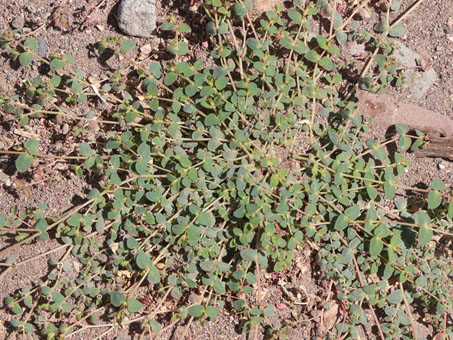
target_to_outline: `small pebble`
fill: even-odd
[[[23,16],[18,16],[11,22],[11,26],[15,29],[21,29],[23,28],[25,24],[25,20]]]
[[[445,169],[446,166],[445,165],[443,162],[439,162],[438,164],[438,168],[441,170]]]
[[[38,55],[43,58],[46,56],[46,44],[45,40],[41,39],[39,39],[38,42]]]

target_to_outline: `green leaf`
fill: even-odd
[[[83,216],[80,214],[78,213],[71,216],[67,219],[67,223],[72,226],[77,227],[79,227],[81,223]]]
[[[33,155],[37,154],[37,150],[39,146],[39,141],[37,140],[27,140],[24,145],[28,152]]]
[[[267,308],[266,306],[263,310],[263,315],[266,317],[271,317],[273,314],[275,309],[273,305],[269,303],[267,303]]]
[[[247,46],[253,51],[258,49],[259,45],[259,44],[258,40],[257,40],[253,38],[248,38],[246,41]]]
[[[160,64],[156,62],[154,62],[149,65],[149,69],[150,73],[152,73],[156,79],[159,79],[161,77],[162,73],[162,69]]]
[[[379,255],[383,249],[383,243],[379,238],[375,237],[373,237],[370,242],[370,255],[373,257],[375,257]]]
[[[148,254],[147,254],[142,250],[141,250],[137,253],[136,258],[136,262],[137,266],[141,269],[149,268],[153,267],[153,262]]]
[[[320,59],[319,63],[325,70],[330,71],[333,69],[333,63],[331,59],[325,56],[326,57],[321,58],[321,61]]]
[[[61,81],[61,77],[57,75],[53,76],[50,80],[50,83],[56,88],[60,85]]]
[[[58,58],[54,58],[51,62],[50,65],[50,69],[54,71],[57,71],[63,68],[65,63],[64,62],[64,61]]]
[[[179,23],[178,26],[178,31],[181,32],[186,33],[190,33],[191,31],[191,30],[190,26],[185,23]]]
[[[217,34],[217,29],[216,31],[215,23],[213,22],[208,22],[208,24],[206,26],[206,31],[207,33],[212,35]]]
[[[219,77],[215,82],[215,86],[219,91],[224,89],[228,83],[229,81],[228,77],[222,76],[224,77]]]
[[[22,154],[18,156],[15,162],[15,164],[17,171],[22,173],[23,172],[27,171],[33,163],[34,159],[32,156]]]
[[[87,198],[91,200],[92,199],[98,198],[100,195],[100,193],[98,189],[94,188],[89,192],[89,193],[87,197]]]
[[[343,31],[337,31],[335,36],[337,41],[340,46],[342,46],[346,44],[348,38],[346,33]]]
[[[183,55],[188,53],[188,43],[184,41],[180,41],[179,43],[178,41],[178,52],[177,50],[178,54],[179,54]]]
[[[29,38],[24,42],[24,46],[28,48],[32,51],[37,51],[38,47],[37,41],[33,38]]]
[[[204,311],[204,306],[200,305],[194,305],[188,308],[188,310],[189,315],[190,315],[197,318],[202,316]]]
[[[254,249],[242,249],[240,252],[241,257],[245,260],[250,262],[254,261],[257,255],[257,251]]]
[[[445,186],[444,182],[440,179],[438,178],[434,178],[431,184],[431,186],[433,189],[441,191],[444,190]]]
[[[216,319],[219,312],[219,309],[217,307],[211,306],[207,306],[206,309],[206,313],[208,317],[212,320],[214,320]]]
[[[374,26],[374,30],[377,32],[383,32],[387,30],[388,28],[388,23],[385,21],[381,21]]]
[[[323,49],[327,49],[327,45],[328,41],[327,38],[321,35],[318,35],[316,38],[318,45]]]
[[[334,229],[340,231],[345,229],[348,225],[348,223],[344,215],[339,215],[334,225]]]
[[[118,307],[120,307],[126,300],[125,296],[122,293],[118,292],[112,292],[110,295],[110,300],[113,306]]]
[[[392,37],[402,37],[406,34],[405,31],[404,27],[402,25],[398,24],[399,25],[396,25],[390,29],[389,34]]]
[[[159,26],[160,30],[166,31],[173,30],[175,27],[175,25],[171,23],[166,22],[168,23],[163,23],[160,27]]]
[[[15,314],[22,314],[23,311],[19,304],[16,303],[11,306],[11,311]]]
[[[277,174],[273,174],[271,177],[270,182],[270,186],[273,187],[277,187],[277,186],[279,182],[279,176]]]
[[[158,333],[162,329],[162,325],[158,322],[155,320],[153,319],[149,321],[149,325],[150,325],[153,332],[154,333]]]
[[[242,16],[246,14],[247,12],[247,10],[245,6],[241,3],[238,3],[234,6],[233,11],[234,15],[238,16]]]
[[[170,86],[172,84],[177,80],[178,76],[177,74],[173,72],[170,72],[166,74],[164,78],[164,83],[166,86]]]
[[[192,162],[190,160],[187,156],[184,156],[179,159],[179,163],[180,163],[182,167],[187,168],[191,167],[192,166]]]
[[[384,190],[386,199],[392,199],[394,196],[396,192],[396,187],[393,185],[387,182],[384,185]]]
[[[386,60],[387,60],[386,56],[385,56],[381,54],[377,54],[374,58],[374,59],[379,67],[380,71],[381,70],[384,68]]]
[[[24,301],[24,303],[27,307],[31,307],[33,303],[33,300],[31,295],[29,295],[25,297],[23,301]]]
[[[127,40],[123,40],[120,44],[120,53],[124,54],[126,53],[135,47],[136,44],[135,41],[128,39]]]
[[[239,312],[243,310],[243,309],[246,305],[246,301],[242,299],[238,299],[233,302],[233,307],[237,310],[235,311],[239,311]]]
[[[360,215],[360,209],[357,204],[353,206],[348,208],[344,211],[344,213],[348,218],[352,220],[356,220]]]
[[[135,249],[139,248],[140,244],[134,237],[128,237],[126,242],[127,246],[127,248],[131,249]]]
[[[22,322],[16,319],[12,319],[10,322],[13,327],[17,328],[23,324]]]
[[[340,13],[335,11],[334,16],[334,22],[333,27],[336,31],[340,29],[343,25],[343,19]]]
[[[98,325],[100,321],[99,316],[99,314],[97,313],[92,313],[90,316],[90,323],[93,325]]]
[[[31,63],[33,60],[33,54],[30,52],[25,52],[20,54],[19,59],[20,64],[24,67],[26,67],[31,64]]]
[[[283,47],[288,49],[292,49],[292,42],[293,44],[292,40],[287,37],[282,38],[279,42],[279,44]]]
[[[129,298],[127,301],[127,308],[130,313],[135,313],[139,311],[143,308],[143,304],[141,302],[134,298]]]
[[[433,230],[430,228],[424,226],[420,228],[419,229],[419,238],[418,247],[421,248],[427,245],[431,240],[433,236]]]
[[[79,146],[79,152],[81,156],[91,156],[93,154],[93,150],[91,148],[88,143],[84,142],[82,142]]]
[[[309,50],[305,55],[305,58],[310,61],[315,63],[318,62],[319,58],[319,56],[317,52],[313,50]]]
[[[150,283],[154,284],[158,284],[160,281],[160,273],[156,267],[154,266],[153,266],[150,271],[147,278]]]
[[[205,119],[205,125],[209,127],[211,126],[220,124],[220,122],[221,122],[219,118],[216,114],[210,113]]]
[[[412,322],[410,318],[408,316],[403,310],[399,309],[397,313],[398,317],[398,322],[403,325],[410,325]]]
[[[441,195],[439,192],[435,191],[430,191],[428,197],[428,209],[435,209],[441,204],[442,200]]]
[[[34,325],[30,323],[26,323],[24,329],[25,333],[28,334],[34,331],[35,331],[35,329]]]
[[[141,175],[145,174],[147,172],[148,168],[148,161],[143,159],[138,161],[135,164],[135,170]]]
[[[396,305],[400,304],[403,300],[403,294],[402,290],[398,289],[399,290],[396,290],[387,296],[387,300],[391,303]]]
[[[289,19],[290,18],[295,22],[299,24],[303,23],[302,22],[302,14],[298,11],[297,11],[292,10],[288,12]]]
[[[209,226],[210,227],[214,225],[215,221],[215,219],[212,213],[201,211],[196,221],[200,224],[205,226]]]
[[[409,149],[411,145],[412,142],[410,137],[404,135],[400,137],[399,141],[400,145],[400,149],[403,151],[405,151]]]

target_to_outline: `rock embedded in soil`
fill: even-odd
[[[47,48],[45,40],[41,39],[39,39],[38,42],[38,55],[43,58],[46,56],[46,52]]]
[[[156,20],[157,16],[156,7],[156,0],[122,0],[119,6],[117,16],[119,28],[125,33],[132,36],[141,37],[151,37],[156,27]]]
[[[399,99],[383,94],[375,94],[365,91],[359,90],[356,95],[358,99],[358,113],[371,118],[376,122],[384,124],[390,127],[396,124],[404,124],[410,128],[417,129],[426,133],[437,134],[449,137],[453,136],[453,120],[449,117],[410,103],[402,103]]]
[[[15,29],[21,29],[23,28],[25,24],[25,20],[23,16],[18,16],[11,22],[11,26]]]
[[[418,54],[399,42],[398,43],[399,48],[394,52],[394,56],[396,59],[398,68],[405,69],[404,75],[406,81],[405,86],[409,88],[410,96],[414,99],[419,99],[424,96],[437,79],[437,74],[432,67],[428,65],[428,59]]]

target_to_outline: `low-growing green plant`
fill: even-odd
[[[361,2],[346,19],[323,2],[294,1],[294,9],[268,11],[254,24],[249,17],[250,1],[204,0],[202,4],[210,20],[206,28],[214,45],[209,62],[187,59],[187,43],[182,39],[190,27],[175,20],[161,28],[176,31],[167,51],[176,55],[176,62],[142,64],[131,56],[135,41],[112,38],[99,42],[99,53],[109,51],[128,60],[135,70],[129,77],[117,70],[99,86],[89,82],[84,72],[71,68],[72,58],[64,53],[47,59],[37,56],[37,45],[33,37],[23,41],[4,33],[1,46],[24,68],[37,61],[48,66],[51,72],[27,82],[25,97],[0,94],[2,108],[24,125],[36,117],[51,116],[58,122],[70,119],[80,123],[73,130],[79,143],[78,154],[67,156],[42,155],[38,141],[28,140],[21,149],[13,151],[18,172],[25,172],[48,156],[66,158],[77,175],[100,179],[87,197],[86,202],[58,218],[50,218],[41,210],[0,216],[0,230],[17,233],[16,243],[0,255],[22,244],[51,237],[60,241],[65,256],[48,264],[53,267],[46,279],[7,298],[5,303],[16,317],[10,323],[20,332],[38,332],[50,339],[63,339],[95,326],[114,330],[112,320],[123,325],[138,323],[142,334],[160,333],[163,323],[182,319],[215,320],[221,308],[230,308],[247,321],[243,329],[256,331],[274,313],[274,305],[250,294],[262,284],[264,271],[279,272],[291,266],[297,247],[307,243],[317,247],[316,258],[321,277],[334,281],[336,297],[345,308],[344,322],[335,326],[325,338],[356,339],[358,326],[372,322],[378,327],[380,339],[407,339],[415,337],[413,307],[424,308],[432,317],[432,327],[452,335],[444,315],[451,309],[451,261],[439,246],[451,242],[453,210],[452,195],[444,192],[442,180],[434,180],[429,189],[409,188],[396,180],[408,164],[400,151],[389,155],[385,146],[397,143],[401,151],[422,146],[423,136],[412,137],[404,126],[397,126],[397,135],[385,142],[367,139],[368,125],[355,111],[356,103],[338,93],[348,63],[340,55],[340,47],[348,40],[360,39],[375,48],[363,71],[358,86],[371,91],[383,91],[386,85],[400,78],[391,55],[393,43],[386,36],[402,36],[401,28],[387,19],[372,32],[358,31],[358,23],[347,24],[368,2]],[[80,117],[73,108],[88,103],[108,104],[109,112],[92,112]],[[312,22],[325,12],[331,25],[325,34],[313,33]],[[2,264],[8,271],[26,262],[10,258]],[[100,125],[102,132],[94,142],[92,124]],[[144,287],[148,287],[152,305],[142,297]],[[175,309],[161,308],[172,299]],[[373,62],[378,73],[367,76]],[[79,267],[75,272],[70,256],[75,257]],[[32,228],[20,227],[25,220]],[[410,203],[417,197],[416,210]],[[364,312],[370,309],[373,320]]]

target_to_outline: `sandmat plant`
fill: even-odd
[[[23,67],[40,62],[49,72],[26,82],[24,95],[0,94],[1,109],[24,125],[42,117],[74,123],[73,131],[79,149],[71,155],[41,154],[39,141],[29,140],[11,153],[19,173],[33,172],[46,157],[65,159],[78,176],[97,180],[85,202],[55,219],[45,215],[45,206],[0,215],[0,231],[15,234],[15,243],[0,252],[0,256],[11,256],[11,250],[23,244],[55,239],[62,244],[56,249],[19,262],[12,256],[0,263],[3,275],[34,259],[63,250],[65,255],[50,262],[48,275],[31,287],[24,287],[4,301],[13,315],[14,333],[38,333],[49,339],[63,339],[95,327],[101,329],[101,337],[113,330],[115,325],[136,324],[141,335],[156,334],[179,320],[214,320],[224,307],[246,321],[243,328],[258,337],[259,325],[267,325],[275,307],[261,298],[260,289],[264,272],[279,272],[291,266],[296,249],[303,245],[312,247],[320,277],[334,282],[335,298],[345,310],[335,328],[316,335],[328,339],[355,339],[360,325],[374,324],[379,339],[415,339],[418,311],[429,314],[434,331],[452,339],[453,330],[446,316],[452,305],[451,245],[453,206],[451,193],[445,193],[443,181],[435,179],[427,189],[407,187],[397,180],[408,164],[401,152],[423,146],[422,134],[411,135],[405,126],[396,126],[397,133],[384,143],[367,138],[368,125],[356,111],[352,95],[357,86],[373,92],[384,91],[386,86],[402,80],[391,54],[395,43],[388,38],[405,35],[400,20],[391,23],[388,6],[386,18],[371,31],[363,30],[353,18],[369,1],[357,1],[343,17],[330,2],[295,0],[292,10],[274,9],[253,22],[249,15],[250,1],[203,0],[202,5],[209,20],[206,27],[211,43],[210,61],[190,60],[185,36],[191,27],[174,19],[161,29],[175,33],[166,50],[175,56],[169,63],[139,62],[133,56],[135,41],[112,38],[99,42],[98,52],[115,54],[128,61],[134,71],[128,74],[118,70],[98,84],[91,83],[84,72],[72,68],[72,58],[63,53],[46,58],[38,57],[36,39],[5,33],[1,36],[3,51]],[[342,77],[352,62],[342,55],[341,48],[349,40],[358,40],[373,48],[356,84]],[[74,108],[90,103],[100,110],[80,116]],[[399,151],[387,152],[390,145],[398,145]],[[314,33],[313,24],[319,24],[321,34]],[[340,86],[350,91],[340,94]]]

